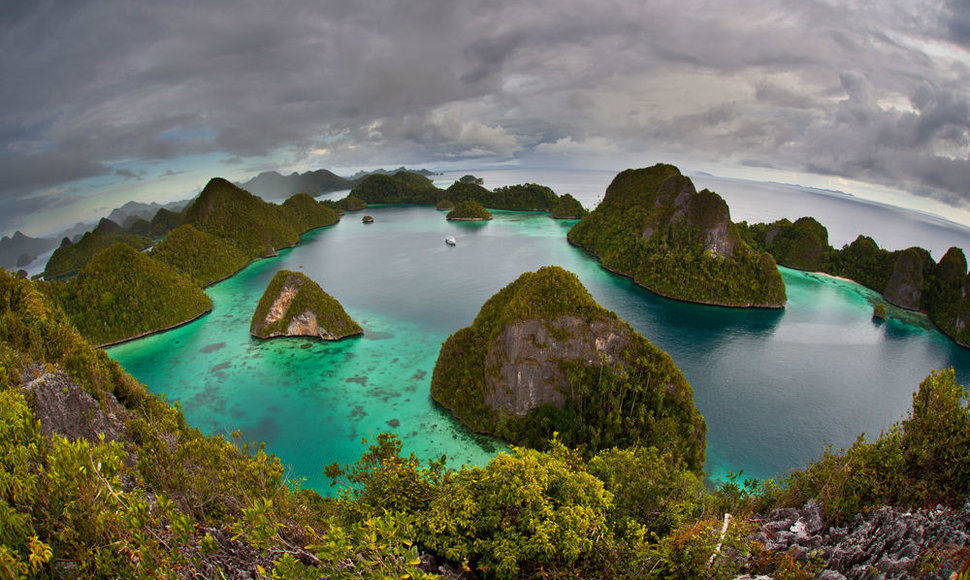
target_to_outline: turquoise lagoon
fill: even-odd
[[[595,298],[672,356],[693,387],[695,403],[708,421],[707,474],[716,481],[731,471],[768,478],[802,466],[820,455],[825,445],[848,446],[862,431],[873,437],[906,414],[915,387],[931,370],[955,366],[961,383],[970,380],[970,352],[954,345],[919,316],[892,310],[893,319],[880,324],[870,318],[876,295],[857,284],[783,268],[789,301],[784,310],[738,310],[687,304],[660,298],[599,267],[596,260],[566,243],[565,234],[573,222],[556,221],[543,214],[499,212],[488,223],[449,223],[442,213],[426,207],[388,206],[368,208],[376,223],[362,225],[359,213],[348,213],[339,224],[305,234],[299,246],[253,264],[234,277],[207,289],[215,307],[210,314],[181,328],[111,348],[108,353],[150,388],[180,403],[190,423],[211,434],[240,430],[246,440],[261,441],[287,465],[289,475],[326,494],[330,482],[321,472],[329,462],[353,463],[365,448],[361,441],[384,431],[399,434],[405,450],[427,459],[448,455],[450,465],[483,464],[506,447],[502,442],[470,432],[431,400],[428,387],[440,344],[453,332],[471,323],[484,301],[523,272],[555,263],[577,274]],[[269,279],[280,268],[303,271],[339,300],[365,330],[363,337],[332,343],[295,339],[255,340],[248,333],[252,313]],[[447,235],[457,238],[456,248],[443,244]]]

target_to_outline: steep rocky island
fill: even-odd
[[[682,460],[692,470],[700,470],[704,462],[706,424],[693,404],[693,390],[670,357],[593,299],[575,275],[554,265],[524,274],[489,299],[471,325],[453,334],[442,346],[432,377],[431,396],[473,429],[503,437],[517,444],[541,447],[558,431],[565,444],[591,452],[610,447],[653,446]]]
[[[696,191],[691,181],[672,165],[659,164],[652,167],[623,171],[614,178],[599,206],[570,230],[567,240],[598,257],[605,268],[632,277],[637,284],[666,297],[692,302],[735,307],[781,308],[786,302],[785,287],[772,256],[766,252],[754,250],[742,240],[735,225],[730,220],[729,208],[722,198],[709,190]]]
[[[318,284],[303,274],[286,270],[279,270],[268,285],[255,311],[251,324],[250,333],[257,338],[268,338],[284,336],[296,336],[313,337],[333,341],[363,333],[362,329],[346,312],[337,300],[322,290]]]
[[[915,247],[894,251],[883,250],[872,238],[862,235],[840,249],[829,246],[827,229],[814,218],[804,217],[792,222],[784,218],[772,223],[738,224],[741,234],[749,244],[772,254],[779,265],[804,270],[821,272],[850,279],[881,294],[889,304],[901,308],[925,313],[942,332],[964,347],[970,347],[970,279],[966,257],[962,249],[952,246],[937,263],[926,249]]]

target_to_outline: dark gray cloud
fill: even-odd
[[[649,150],[736,161],[743,165],[818,171],[896,186],[951,203],[965,203],[968,124],[970,1],[896,0],[875,4],[856,0],[835,5],[819,0],[705,0],[685,4],[677,0],[565,0],[444,2],[433,0],[239,2],[183,0],[149,3],[138,0],[9,0],[0,13],[0,202],[15,211],[39,211],[56,196],[38,193],[85,177],[108,176],[136,182],[137,163],[171,165],[190,157],[213,156],[222,167],[281,163],[314,166],[496,161],[536,155],[608,155]]]

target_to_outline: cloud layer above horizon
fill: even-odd
[[[7,219],[66,203],[73,183],[100,175],[107,186],[164,176],[183,158],[212,155],[225,162],[265,159],[291,167],[363,167],[388,164],[547,162],[635,157],[652,164],[660,155],[844,177],[889,186],[965,209],[970,197],[970,0],[906,0],[831,2],[815,0],[588,1],[562,0],[449,2],[424,0],[242,2],[172,0],[167,2],[7,0],[0,16],[0,209]]]

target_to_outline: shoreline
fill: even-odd
[[[95,348],[102,349],[126,343],[135,340],[171,330],[184,326],[205,316],[213,311],[213,307],[211,305],[209,308],[197,315],[191,318],[170,326],[163,328],[144,332],[135,336],[130,337],[111,342],[96,345]]]

